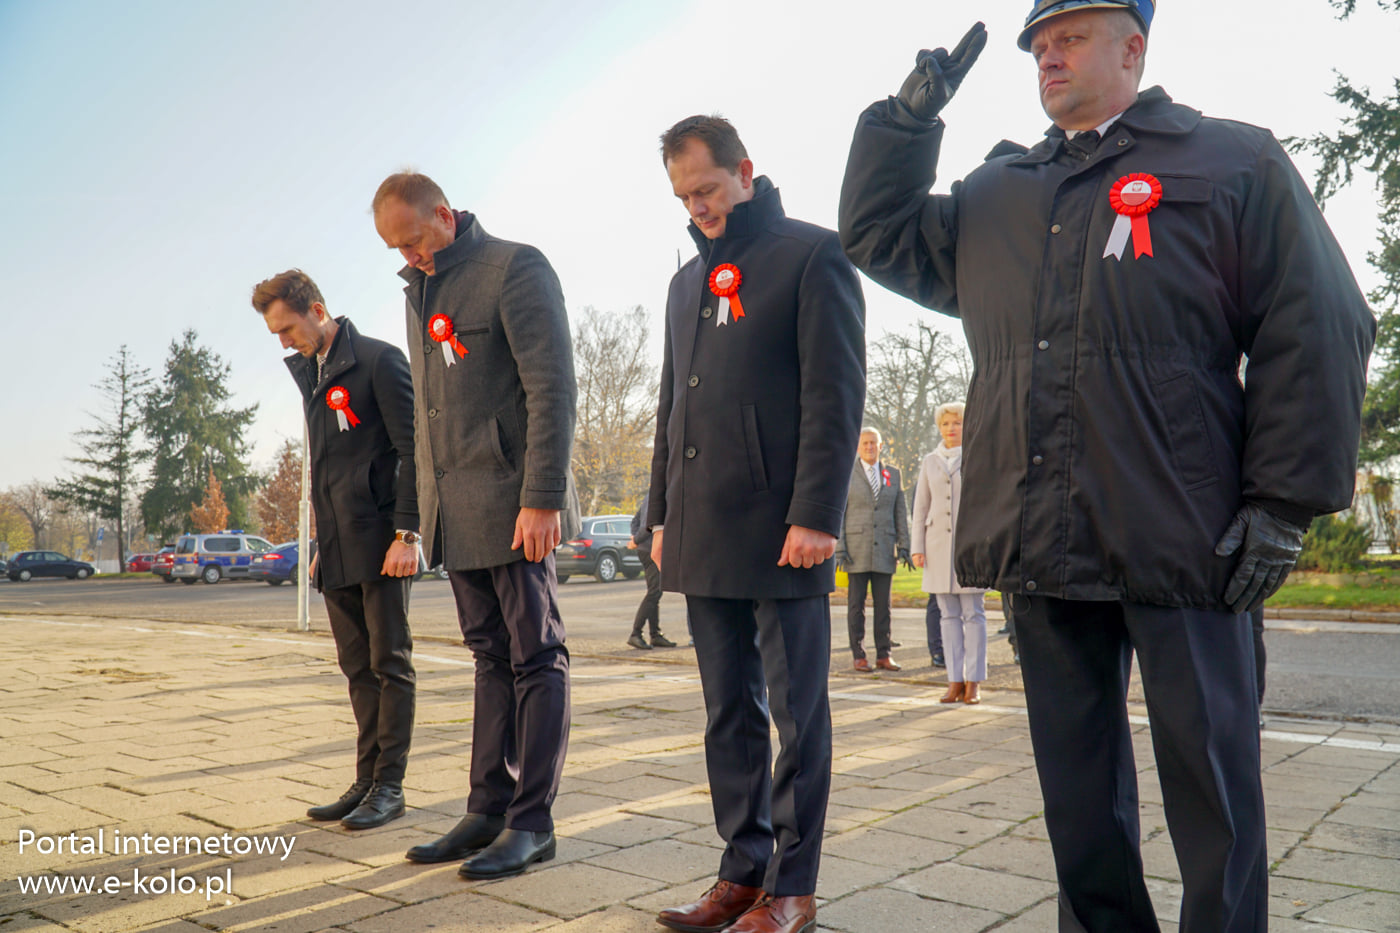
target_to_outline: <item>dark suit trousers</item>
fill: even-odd
[[[662,588],[660,570],[652,559],[648,549],[638,548],[638,554],[642,563],[645,576],[646,592],[637,610],[632,631],[633,635],[640,636],[649,622],[650,632],[653,637],[660,635],[659,614],[659,605],[662,595]]]
[[[551,808],[559,786],[567,746],[570,720],[569,657],[557,601],[554,555],[550,553],[543,562],[516,561],[498,567],[449,573],[464,641],[475,659],[475,699],[468,812],[504,816],[507,828],[539,832],[553,830]]]
[[[1140,850],[1137,775],[1125,700],[1133,651],[1137,651],[1166,817],[1183,880],[1181,933],[1256,933],[1265,929],[1267,913],[1267,866],[1254,656],[1248,615],[1111,602],[1074,602],[1042,597],[1014,596],[1013,600],[1031,734],[1060,886],[1060,931],[1156,931],[1158,927],[1143,878]]]
[[[926,608],[926,634],[927,642],[931,656],[943,654],[943,647],[941,629],[941,610],[935,595],[929,594]]]
[[[324,589],[323,595],[337,650],[339,665],[348,680],[349,694],[358,732],[356,778],[402,784],[414,725],[416,677],[411,658],[412,642],[407,619],[409,579],[386,579],[347,587]]]
[[[828,596],[756,601],[687,596],[707,715],[705,739],[707,768],[717,829],[726,844],[718,878],[746,886],[759,886],[774,896],[808,895],[815,892],[830,781],[832,750],[829,698],[830,612]],[[781,742],[776,764],[772,763],[769,724],[769,709]]]
[[[874,623],[874,636],[877,658],[889,658],[891,650],[891,620],[890,597],[893,574],[869,572],[865,573],[848,573],[847,621],[850,649],[855,660],[867,657],[863,644],[865,636],[865,606],[867,585],[872,595]]]

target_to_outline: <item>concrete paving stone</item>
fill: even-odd
[[[1362,928],[1343,927],[1330,924],[1315,923],[1311,921],[1298,919],[1279,919],[1269,925],[1270,933],[1374,933],[1373,927],[1369,926]]]
[[[673,797],[650,801],[641,801],[628,804],[626,809],[630,811],[700,825],[713,825],[714,814],[712,801],[708,793],[693,792]]]
[[[240,831],[252,828],[249,823],[254,820],[264,825],[294,823],[304,817],[306,805],[301,801],[286,796],[268,799],[254,800],[234,804],[207,797],[208,803],[189,806],[185,812],[223,828]]]
[[[584,792],[560,793],[556,798],[552,811],[555,821],[570,821],[582,818],[586,819],[600,815],[613,813],[625,808],[641,811],[653,812],[653,805],[661,805],[664,801],[625,802],[613,797]]]
[[[924,897],[981,908],[1005,915],[1013,915],[1056,893],[1058,887],[1054,883],[1031,878],[1019,877],[958,864],[953,861],[933,865],[920,871],[902,876],[890,883],[889,887],[907,891]]]
[[[939,809],[952,810],[1017,822],[1037,816],[1044,810],[1044,802],[1038,797],[1012,797],[993,793],[984,784],[953,793],[933,801],[932,805]]]
[[[711,847],[691,844],[672,839],[659,839],[589,857],[585,863],[617,871],[622,871],[671,884],[692,881],[708,876],[714,869],[714,851]]]
[[[697,790],[707,785],[696,786],[692,783],[656,777],[649,775],[642,776],[598,786],[591,790],[592,795],[607,797],[630,802],[654,799],[662,799]]]
[[[1324,820],[1306,839],[1306,846],[1334,851],[1360,853],[1400,861],[1400,830],[1358,826]]]
[[[0,928],[7,933],[61,933],[69,929],[60,924],[25,912],[12,914],[0,913]],[[205,933],[201,928],[192,924],[186,924],[189,933]]]
[[[1351,800],[1357,804],[1363,806],[1395,810],[1400,810],[1400,792],[1392,792],[1375,790],[1368,786],[1353,796]]]
[[[656,933],[657,928],[655,912],[637,909],[624,905],[615,905],[606,909],[582,916],[577,919],[548,927],[549,933],[611,933]]]
[[[1002,925],[995,927],[996,933],[1044,933],[1058,929],[1058,904],[1056,896],[1040,902]]]
[[[883,884],[897,878],[900,873],[898,869],[888,866],[881,866],[833,855],[823,851],[819,876],[815,893],[820,903],[839,899],[857,891]]]
[[[911,790],[888,788],[866,785],[849,788],[830,794],[829,799],[833,804],[875,811],[898,812],[923,803],[937,795],[925,789]]]
[[[949,843],[960,848],[974,846],[1007,832],[1017,826],[1013,822],[956,811],[947,810],[925,805],[890,816],[875,825],[880,828],[933,840]]]
[[[875,822],[890,816],[892,811],[855,806],[850,806],[829,803],[827,810],[827,821],[829,825],[834,821],[852,822],[863,824]]]
[[[1272,870],[1274,874],[1400,893],[1400,874],[1391,860],[1368,855],[1325,851],[1301,845],[1292,851]]]
[[[8,818],[0,822],[0,839],[17,839],[18,828],[30,829],[39,835],[50,835],[63,834],[111,824],[111,817],[79,807],[60,803],[51,805],[42,812],[26,814],[17,818]]]
[[[130,781],[130,776],[103,768],[84,771],[56,772],[42,768],[25,766],[24,768],[5,768],[5,776],[7,781],[35,794],[42,795],[52,794],[65,789],[123,781]]]
[[[648,765],[637,761],[629,760],[601,762],[586,766],[579,766],[571,762],[566,762],[564,779],[566,783],[572,781],[592,783],[609,783],[626,780],[652,773]]]
[[[1168,880],[1177,882],[1181,880],[1178,860],[1170,836],[1164,833],[1159,836],[1141,845],[1140,850],[1143,863],[1144,874],[1151,878]]]
[[[357,872],[361,867],[341,859],[328,857],[294,847],[290,855],[283,859],[279,855],[237,858],[232,864],[233,878],[233,894],[244,899],[254,898],[336,880]]]
[[[315,823],[313,828],[300,829],[296,835],[296,848],[339,860],[372,866],[395,864],[404,861],[404,854],[408,849],[425,841],[423,834],[411,827],[400,825],[404,822],[400,820],[370,832],[344,830],[336,823]]]
[[[1320,809],[1315,806],[1310,807],[1288,806],[1277,803],[1265,795],[1265,821],[1267,827],[1305,832],[1310,830],[1328,815],[1328,809]],[[1322,801],[1313,800],[1314,806]]]
[[[1376,778],[1381,767],[1369,767],[1347,766],[1340,762],[1320,762],[1295,757],[1265,770],[1264,774],[1271,776],[1291,777],[1324,781],[1330,787],[1339,787],[1351,784],[1357,789]],[[1395,756],[1376,756],[1383,759],[1389,758],[1389,763],[1393,763]]]
[[[908,767],[901,762],[881,759],[876,759],[861,755],[838,759],[833,762],[833,773],[861,778],[867,780],[873,780],[908,771]]]
[[[557,828],[572,837],[586,841],[617,847],[633,846],[658,839],[669,838],[694,829],[693,824],[643,815],[621,812],[616,812],[564,824],[556,821]]]
[[[478,890],[485,894],[557,916],[571,919],[598,910],[618,901],[622,901],[665,887],[664,883],[631,873],[611,870],[587,863],[571,863],[555,867],[532,869],[519,876],[498,881],[477,882]]]
[[[34,913],[61,924],[64,929],[88,933],[120,933],[174,920],[204,908],[207,903],[202,893],[157,895],[134,893],[128,887],[121,894],[81,896],[52,901],[34,909]]]
[[[224,931],[257,931],[261,933],[314,933],[377,915],[401,907],[397,902],[329,885],[316,885],[308,888],[220,907],[191,915],[190,919],[206,928]]]
[[[905,872],[953,857],[960,849],[950,844],[880,828],[863,826],[826,839],[823,844],[824,853],[869,864],[895,867]]]
[[[968,757],[968,751],[961,751],[954,755],[916,767],[916,771],[933,775],[971,778],[978,780],[992,780],[1014,772],[1016,769],[974,760]]]
[[[1272,873],[1269,880],[1270,915],[1290,917],[1298,916],[1309,910],[1356,893],[1357,889],[1350,886],[1329,884],[1284,876]]]
[[[711,820],[707,825],[697,826],[689,830],[670,837],[680,841],[700,845],[708,845],[716,851],[716,865],[718,865],[718,853],[722,852],[725,846]]]
[[[1301,917],[1307,921],[1381,933],[1395,933],[1400,930],[1400,895],[1370,891],[1365,891],[1349,895],[1305,912]]]
[[[308,788],[305,783],[276,777],[264,776],[255,781],[230,781],[201,788],[198,792],[204,799],[227,803],[242,804],[255,800],[264,800],[279,796],[290,798],[306,793]]]
[[[1400,809],[1396,809],[1371,806],[1361,802],[1362,795],[1342,801],[1340,806],[1326,817],[1326,822],[1400,831]]]
[[[1008,836],[1001,836],[961,853],[957,858],[958,863],[1054,882],[1056,878],[1052,852],[1049,843]]]
[[[401,860],[396,863],[388,864],[347,876],[328,886],[339,889],[363,892],[401,904],[416,904],[453,896],[470,890],[472,883],[456,874],[461,862],[453,861],[436,865],[420,865]]]
[[[59,730],[56,734],[60,735],[75,743],[92,742],[106,742],[126,740],[133,740],[138,742],[142,739],[151,736],[152,731],[148,724],[118,724],[109,721],[100,725]]]
[[[543,929],[556,922],[555,917],[476,893],[469,892],[432,901],[415,904],[343,925],[351,933],[401,933],[439,928],[462,930],[484,933],[525,933]]]
[[[857,893],[819,909],[818,923],[821,928],[844,931],[848,933],[888,933],[899,930],[935,930],[941,933],[970,933],[985,930],[1004,918],[1000,914],[937,900],[924,899],[914,894],[885,887],[879,887]]]

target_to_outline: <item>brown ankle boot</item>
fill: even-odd
[[[717,931],[725,929],[760,900],[764,893],[761,888],[739,885],[719,879],[698,901],[684,906],[662,910],[657,917],[657,922],[671,929],[691,933],[702,931]]]
[[[963,699],[965,686],[964,682],[950,681],[948,690],[940,700],[941,703],[956,703]]]
[[[979,682],[967,682],[964,694],[963,701],[966,705],[975,705],[981,702],[979,691]]]

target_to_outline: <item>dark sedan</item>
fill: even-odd
[[[296,583],[300,570],[299,563],[299,544],[294,541],[253,557],[247,575],[250,580],[261,580],[271,585],[280,585],[285,582]],[[314,541],[311,548],[314,555]]]
[[[6,572],[11,581],[26,582],[35,577],[66,577],[72,579],[85,579],[96,573],[93,565],[85,562],[74,560],[57,552],[49,551],[28,551],[18,553],[10,561]]]
[[[561,584],[572,575],[593,575],[601,582],[612,582],[620,574],[629,579],[637,578],[643,570],[637,551],[627,548],[631,540],[630,525],[631,517],[627,515],[584,517],[580,534],[572,540],[561,543],[555,551],[557,577]]]

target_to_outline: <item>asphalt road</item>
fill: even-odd
[[[1400,625],[1267,620],[1268,686],[1264,706],[1268,714],[1400,722]],[[94,579],[85,581],[37,580],[26,583],[0,582],[0,614],[69,615],[183,624],[222,623],[281,630],[295,627],[296,587],[225,581],[215,585],[166,584],[156,579]],[[624,655],[661,664],[694,665],[693,654],[685,647],[641,652],[624,644],[645,585],[639,580],[601,584],[587,578],[571,580],[559,588],[559,603],[568,629],[570,650],[577,656],[602,657]],[[413,584],[410,619],[421,650],[462,650],[450,583],[430,577]],[[922,610],[895,609],[894,637],[904,645],[894,655],[906,668],[897,677],[914,681],[943,680],[944,674],[928,665]],[[989,689],[1020,689],[1019,675],[1004,636],[993,635],[1001,616],[989,615]],[[833,606],[832,672],[838,678],[870,677],[852,673],[846,643],[844,606]],[[686,639],[682,598],[668,593],[661,602],[664,633],[684,647]],[[310,617],[313,632],[329,632],[322,601],[313,593]]]

